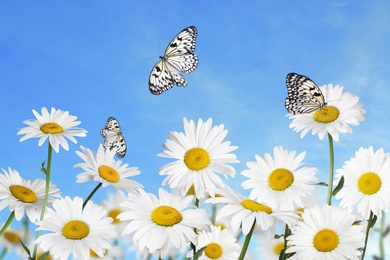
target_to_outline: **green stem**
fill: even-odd
[[[287,224],[285,226],[284,240],[284,247],[281,254],[279,258],[281,260],[285,260],[287,257],[286,251],[287,249],[287,238],[290,234],[291,232]]]
[[[372,228],[372,222],[374,218],[374,216],[372,212],[371,210],[367,225],[366,229],[365,240],[364,246],[361,258],[361,260],[365,259],[364,258],[367,246],[368,239],[370,228]]]
[[[15,214],[15,213],[16,212],[12,211],[9,217],[3,227],[0,231],[0,237],[2,236],[9,226],[14,218]]]
[[[5,246],[0,254],[0,260],[3,259],[7,252],[7,248]]]
[[[330,163],[329,174],[328,187],[328,191],[327,204],[330,205],[331,205],[332,194],[333,186],[334,168],[334,153],[333,144],[333,140],[332,136],[328,133],[329,151]]]
[[[249,232],[246,236],[241,252],[238,259],[241,260],[243,260],[247,251],[251,237],[253,233],[256,223],[256,220],[255,220],[252,226],[250,231]]]
[[[84,210],[84,206],[85,207],[87,203],[92,197],[96,192],[102,185],[102,183],[100,182],[89,195],[84,202],[82,207]]]
[[[49,192],[50,184],[50,175],[51,167],[52,151],[52,147],[49,141],[48,143],[48,151],[47,164],[45,172],[46,176],[46,181],[45,194],[43,203],[40,217],[40,221],[42,221],[44,218],[45,213],[47,205]],[[35,259],[38,245],[36,244],[35,243],[33,254],[33,259]],[[37,231],[36,240],[40,235],[40,230]]]

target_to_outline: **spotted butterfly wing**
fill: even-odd
[[[195,26],[189,26],[181,31],[169,44],[164,53],[164,56],[160,56],[160,60],[155,65],[150,73],[149,82],[149,89],[152,94],[157,95],[171,88],[175,85],[184,87],[187,86],[187,82],[180,72],[189,73],[195,70],[198,65],[198,57],[194,53],[196,45],[197,30]]]
[[[113,117],[109,117],[104,127],[102,128],[100,132],[101,136],[106,139],[103,142],[103,148],[111,150],[115,149],[116,151],[116,156],[120,158],[122,158],[125,156],[127,147],[125,139],[122,135],[119,122]]]
[[[303,114],[310,113],[318,109],[321,109],[327,105],[324,97],[319,87],[309,78],[303,75],[300,75],[296,73],[289,73],[286,78],[286,83],[288,92],[288,96],[285,101],[285,106],[288,111],[289,112],[294,115],[297,114]]]

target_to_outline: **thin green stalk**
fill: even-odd
[[[100,182],[89,195],[84,202],[82,207],[84,210],[84,206],[85,207],[87,203],[92,197],[96,192],[102,185],[102,183]]]
[[[285,260],[287,257],[286,251],[287,249],[287,238],[290,234],[291,232],[287,224],[285,225],[284,242],[284,247],[282,253],[279,258],[281,260]]]
[[[371,210],[367,225],[366,229],[365,240],[364,246],[361,258],[361,260],[365,259],[364,258],[367,246],[368,239],[370,228],[372,228],[372,222],[374,218],[373,212]]]
[[[328,191],[327,204],[330,205],[331,205],[332,194],[333,186],[334,168],[334,153],[333,144],[333,140],[332,136],[328,133],[329,152],[330,161],[329,174],[328,187]]]
[[[2,260],[6,254],[7,253],[7,249],[5,246],[0,254],[0,260]]]
[[[45,213],[47,205],[49,192],[50,184],[50,175],[51,167],[52,151],[52,147],[49,141],[48,143],[48,148],[47,165],[45,169],[46,179],[46,183],[44,200],[43,203],[40,217],[40,221],[42,221],[44,218]],[[35,243],[33,254],[33,259],[35,259],[38,245],[36,244]],[[40,235],[40,230],[37,231],[36,240]]]
[[[12,211],[9,217],[3,227],[0,231],[0,237],[2,236],[9,226],[14,218],[15,214],[15,213],[16,212]]]
[[[251,237],[253,233],[256,223],[256,220],[255,220],[252,226],[250,231],[249,232],[246,236],[241,252],[238,259],[241,260],[243,260],[247,251]]]

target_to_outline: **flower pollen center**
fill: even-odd
[[[168,206],[159,206],[152,211],[152,215],[151,216],[153,221],[158,225],[168,227],[173,226],[178,223],[182,221],[182,216],[179,211],[178,212],[175,208]]]
[[[262,204],[250,199],[246,199],[241,202],[241,205],[247,209],[248,209],[255,212],[264,212],[268,214],[270,214],[272,213],[272,209],[269,207],[263,204]]]
[[[271,173],[268,178],[268,183],[270,187],[274,190],[278,191],[282,191],[288,188],[293,183],[294,179],[294,175],[288,170],[283,168],[279,168],[271,172]]]
[[[119,181],[120,180],[120,176],[118,172],[114,169],[109,166],[105,165],[102,165],[98,167],[98,172],[100,176],[101,177],[109,182],[111,182],[115,183]]]
[[[113,220],[112,224],[116,224],[120,223],[120,219],[117,218],[117,217],[121,212],[122,214],[122,210],[116,208],[111,210],[108,213],[108,217],[111,217]]]
[[[211,259],[218,259],[222,256],[223,252],[222,248],[219,244],[215,243],[211,243],[207,245],[204,252],[206,256],[210,258]]]
[[[55,134],[62,133],[63,131],[63,129],[59,124],[55,123],[46,123],[42,125],[41,124],[40,129],[41,131],[46,134]]]
[[[329,123],[334,121],[339,117],[340,113],[339,109],[333,106],[326,106],[323,108],[319,109],[315,111],[314,116],[315,121],[322,123]]]
[[[313,239],[313,244],[316,249],[321,252],[329,252],[335,249],[337,246],[339,242],[339,238],[337,234],[337,233],[332,230],[328,229],[323,229],[316,233],[316,234]]]
[[[13,244],[18,244],[20,243],[18,234],[16,232],[10,231],[5,231],[5,232],[3,236],[6,240]]]
[[[370,172],[364,173],[366,174],[361,175],[358,181],[358,187],[361,192],[367,195],[371,195],[376,193],[380,190],[382,183],[381,179],[376,173]]]
[[[18,185],[12,185],[11,187],[10,185],[10,190],[13,196],[17,198],[19,200],[25,203],[33,203],[37,200],[37,196],[34,191],[26,187]]]
[[[85,238],[89,233],[89,227],[85,222],[77,220],[73,220],[68,222],[63,226],[62,230],[62,234],[69,239],[78,240]]]
[[[275,244],[273,249],[275,254],[277,255],[281,255],[280,254],[284,248],[284,242],[280,242]],[[289,247],[291,246],[286,246]]]
[[[189,150],[185,153],[184,158],[184,162],[189,169],[194,171],[198,171],[203,169],[207,167],[209,165],[210,161],[210,157],[207,151],[201,148],[196,147]]]

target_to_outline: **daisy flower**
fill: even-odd
[[[25,210],[30,222],[35,223],[40,218],[41,210],[43,205],[45,194],[46,181],[39,178],[33,181],[24,179],[19,175],[18,171],[8,168],[8,172],[2,168],[3,174],[0,174],[0,211],[8,206],[11,212],[15,212],[15,217],[18,221],[23,217]],[[55,198],[59,198],[60,196],[59,190],[54,184],[50,184],[49,191],[48,205],[51,205]]]
[[[126,209],[119,205],[124,201],[126,200],[126,196],[123,192],[119,192],[114,195],[113,193],[108,194],[108,199],[101,202],[100,204],[107,212],[107,216],[112,218],[113,220],[112,224],[113,224],[115,228],[117,233],[117,237],[121,237],[124,229],[127,224],[127,222],[120,221],[118,217],[119,214],[125,211],[125,210]]]
[[[326,204],[322,208],[316,207],[310,209],[306,209],[302,215],[302,220],[296,226],[292,233],[287,239],[292,246],[287,249],[286,253],[296,253],[290,259],[317,259],[340,260],[347,259],[358,260],[361,253],[358,249],[364,247],[364,235],[362,231],[362,226],[358,225],[353,225],[356,217],[339,208],[332,207]]]
[[[227,230],[221,230],[221,227],[211,225],[211,231],[204,231],[200,232],[197,239],[198,243],[196,250],[197,251],[205,247],[204,251],[201,254],[198,259],[201,260],[212,260],[216,259],[221,260],[234,260],[238,259],[240,252],[240,246],[236,243],[237,239],[230,234]],[[190,251],[187,255],[187,257],[192,259],[193,255],[193,251]]]
[[[219,211],[215,220],[225,217],[230,217],[231,221],[230,223],[233,231],[237,231],[241,227],[244,235],[247,235],[251,229],[255,221],[258,227],[262,230],[268,232],[270,238],[274,236],[277,223],[280,220],[287,224],[291,228],[298,220],[298,216],[295,211],[284,211],[272,208],[264,204],[259,203],[255,201],[251,197],[246,198],[241,195],[236,193],[227,186],[222,189],[217,189],[214,191],[221,196],[211,198],[206,200],[206,203],[226,203]]]
[[[15,252],[20,258],[21,259],[26,259],[27,255],[21,243],[20,244],[20,240],[24,242],[24,243],[28,243],[28,242],[32,237],[30,232],[24,228],[13,229],[10,225],[0,238],[0,249],[2,250],[6,250],[7,253]],[[4,227],[4,223],[0,223],[0,227]]]
[[[260,236],[260,246],[259,248],[260,256],[262,256],[258,259],[275,260],[279,260],[279,257],[281,253],[284,248],[284,237],[276,238],[269,239],[267,236],[261,235]]]
[[[76,150],[76,154],[85,162],[74,165],[74,167],[79,167],[86,171],[77,175],[77,182],[80,183],[90,181],[96,181],[101,182],[103,187],[112,186],[116,191],[126,190],[127,192],[134,193],[136,188],[137,189],[144,187],[138,182],[124,178],[136,176],[140,173],[137,167],[128,167],[128,164],[122,164],[121,160],[115,161],[114,156],[116,151],[107,149],[106,151],[100,143],[97,153],[89,149],[82,146],[81,147],[82,152]]]
[[[48,251],[55,256],[62,260],[69,259],[69,256],[72,252],[73,258],[82,259],[90,259],[90,248],[98,255],[102,257],[107,249],[111,248],[110,244],[107,240],[116,236],[114,228],[111,224],[113,218],[105,217],[107,212],[102,208],[90,201],[82,208],[83,202],[82,198],[76,197],[73,200],[67,196],[63,199],[57,200],[53,203],[54,210],[50,208],[47,209],[47,213],[44,220],[36,222],[38,226],[37,230],[49,231],[49,233],[40,236],[36,241],[44,251]]]
[[[196,245],[196,234],[194,229],[204,230],[208,230],[211,223],[206,210],[202,209],[187,209],[191,204],[193,196],[182,197],[171,194],[160,188],[159,191],[159,199],[154,195],[146,192],[141,189],[139,191],[139,195],[130,194],[127,200],[119,205],[128,210],[118,215],[118,218],[122,221],[130,221],[123,232],[124,235],[133,234],[133,243],[141,251],[147,248],[152,255],[156,250],[160,250],[160,258],[164,258],[173,248],[179,249],[182,253],[185,251],[190,241]]]
[[[297,156],[295,151],[290,152],[277,145],[274,149],[274,154],[273,159],[270,154],[266,153],[263,158],[257,155],[255,157],[257,162],[249,162],[246,164],[249,170],[244,170],[241,174],[249,178],[241,184],[244,189],[252,189],[250,195],[255,198],[260,202],[265,202],[271,207],[286,210],[295,210],[296,208],[304,206],[304,198],[313,194],[316,189],[313,184],[318,182],[316,176],[317,168],[311,167],[300,167],[303,165],[302,161],[307,153],[303,152]]]
[[[343,87],[336,85],[335,87],[331,84],[320,87],[327,103],[327,104],[324,108],[316,110],[310,113],[305,114],[289,115],[293,120],[289,127],[294,128],[293,130],[297,132],[302,131],[300,137],[303,138],[311,129],[313,135],[317,133],[321,141],[328,132],[336,142],[339,138],[339,133],[352,133],[351,125],[355,126],[359,125],[359,121],[364,121],[364,117],[365,111],[362,104],[359,103],[359,97],[349,92],[343,92]]]
[[[163,182],[163,185],[169,184],[170,188],[175,189],[180,189],[182,196],[194,185],[196,197],[199,199],[206,198],[206,189],[212,189],[218,186],[224,187],[224,183],[216,173],[222,174],[226,176],[235,176],[235,169],[226,163],[237,163],[236,155],[229,153],[239,148],[236,146],[230,146],[230,141],[222,142],[228,132],[222,125],[212,127],[212,119],[210,118],[204,123],[200,118],[197,126],[192,119],[189,123],[185,117],[183,120],[185,133],[172,132],[168,133],[171,139],[166,141],[164,147],[168,149],[157,155],[161,157],[171,158],[177,160],[162,167],[159,171],[159,175],[169,175]]]
[[[41,110],[42,116],[36,110],[32,110],[37,120],[26,120],[23,122],[29,126],[23,128],[18,131],[17,135],[24,135],[20,140],[20,142],[31,138],[40,138],[38,144],[40,147],[48,137],[51,146],[58,154],[59,150],[59,145],[61,145],[64,149],[68,151],[69,147],[65,137],[74,143],[77,143],[77,140],[73,137],[85,137],[87,132],[85,129],[73,128],[80,124],[80,121],[75,121],[78,117],[70,115],[68,111],[63,111],[52,108],[50,114],[45,106]]]
[[[345,163],[342,168],[337,170],[336,178],[338,178],[334,183],[338,183],[342,176],[344,176],[344,187],[336,194],[336,199],[341,199],[340,206],[348,208],[351,211],[357,205],[357,212],[365,217],[369,216],[370,212],[379,217],[381,217],[382,211],[387,212],[390,205],[390,158],[389,154],[385,154],[383,149],[380,149],[374,152],[373,147],[361,148],[355,153],[355,156]]]

